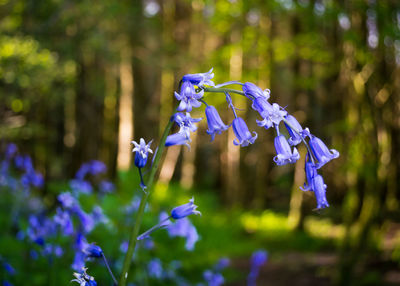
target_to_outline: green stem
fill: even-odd
[[[205,87],[202,89],[206,92],[212,92],[223,93],[227,92],[230,93],[234,93],[242,95],[246,95],[241,91],[235,90],[236,89],[222,88],[215,88],[209,87]]]
[[[169,121],[165,128],[158,147],[158,151],[156,153],[153,164],[151,167],[149,176],[147,180],[147,192],[143,192],[140,204],[134,224],[132,227],[129,243],[128,249],[123,263],[122,272],[119,281],[119,286],[125,286],[127,281],[128,274],[130,267],[133,255],[137,241],[137,237],[139,233],[141,223],[147,201],[151,191],[155,176],[157,170],[162,156],[166,139],[173,125],[174,121],[170,120]]]

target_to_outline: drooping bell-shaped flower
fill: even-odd
[[[261,127],[265,127],[267,129],[273,126],[273,124],[278,125],[284,118],[285,115],[286,117],[287,112],[280,107],[277,103],[273,103],[271,109],[266,111],[264,116],[262,121],[257,120],[257,124]]]
[[[177,132],[179,133],[172,134],[167,137],[165,144],[166,147],[177,145],[184,145],[190,148],[189,142],[190,143],[191,141],[189,135],[188,137],[186,132]]]
[[[324,144],[322,140],[312,135],[310,137],[309,144],[314,155],[318,162],[316,166],[318,170],[320,168],[331,160],[339,157],[339,153],[336,149],[331,149],[329,150],[327,146]]]
[[[258,112],[262,118],[266,118],[267,117],[271,114],[273,113],[273,108],[271,104],[263,97],[259,97],[254,99],[252,104],[252,108]]]
[[[313,182],[314,178],[318,175],[317,172],[317,170],[315,164],[310,161],[309,162],[306,158],[305,168],[306,178],[306,182],[305,182],[303,187],[299,187],[304,191],[312,191],[313,187]],[[308,158],[308,155],[307,156]]]
[[[270,91],[269,89],[263,90],[254,84],[249,82],[247,82],[243,84],[242,88],[244,93],[246,97],[253,100],[253,99],[258,98],[260,97],[266,99],[264,100],[268,100],[270,96]]]
[[[180,93],[175,92],[175,95],[176,99],[180,101],[180,103],[177,109],[178,111],[182,111],[186,110],[187,112],[191,111],[193,107],[199,107],[201,106],[201,102],[197,100],[202,99],[204,92],[203,90],[198,93],[197,94],[193,85],[190,81],[184,81],[181,86]]]
[[[85,257],[96,258],[102,257],[103,253],[102,249],[98,246],[93,243],[89,244],[83,249],[83,253],[87,256]]]
[[[324,183],[323,179],[321,175],[317,175],[313,180],[313,188],[314,192],[317,202],[317,209],[323,209],[321,208],[329,207],[329,205],[326,198],[326,190],[327,186]]]
[[[212,73],[213,69],[212,67],[208,72],[204,73],[190,74],[184,75],[182,79],[183,82],[188,81],[194,85],[196,85],[200,87],[205,86],[203,85],[215,86],[214,82],[210,80],[214,77],[214,73]]]
[[[232,126],[236,139],[233,140],[234,145],[240,145],[243,147],[249,146],[247,145],[252,144],[256,141],[258,134],[254,131],[253,130],[254,136],[251,134],[245,122],[242,118],[238,117],[237,117],[232,121]]]
[[[208,126],[207,134],[211,135],[211,141],[213,141],[215,137],[215,134],[221,134],[221,133],[229,128],[229,126],[224,124],[218,112],[214,106],[207,106],[205,110]]]
[[[190,199],[189,203],[176,207],[171,211],[171,217],[175,219],[180,219],[193,214],[197,215],[201,215],[201,213],[195,209],[199,206],[194,205],[194,198],[193,198],[191,199]]]
[[[292,151],[284,135],[280,135],[276,137],[275,136],[274,143],[277,154],[274,158],[274,162],[278,165],[283,165],[296,162],[300,157],[300,156],[296,148],[295,147]]]
[[[132,141],[132,144],[134,144],[134,148],[133,148],[132,152],[136,152],[135,157],[135,166],[139,168],[143,168],[146,164],[147,163],[148,153],[153,153],[153,152],[150,148],[150,146],[152,142],[152,139],[147,145],[142,137],[140,140],[140,144],[134,141]]]
[[[300,124],[295,117],[289,114],[288,115],[284,117],[286,121],[284,123],[290,135],[290,139],[289,137],[288,142],[291,146],[295,146],[297,145],[304,139],[303,130]]]

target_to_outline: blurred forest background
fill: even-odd
[[[354,273],[367,273],[371,268],[382,275],[386,282],[400,283],[400,214],[399,210],[400,190],[400,5],[398,1],[356,0],[352,1],[314,0],[212,0],[75,1],[71,0],[0,0],[0,144],[15,142],[23,152],[32,155],[36,167],[44,174],[46,184],[40,196],[52,196],[51,182],[71,178],[83,162],[97,158],[105,162],[110,176],[117,180],[119,172],[129,169],[132,155],[130,141],[141,137],[157,141],[176,104],[173,94],[183,74],[202,72],[214,68],[216,83],[230,80],[249,81],[271,90],[272,100],[284,107],[330,146],[340,151],[340,157],[327,165],[323,171],[330,207],[319,214],[311,210],[315,207],[315,197],[298,189],[304,182],[304,158],[293,166],[276,167],[272,159],[275,154],[272,131],[259,128],[254,121],[259,117],[248,105],[244,98],[234,97],[234,101],[251,129],[260,134],[255,144],[243,149],[232,145],[234,136],[231,130],[220,135],[210,144],[205,120],[199,124],[200,132],[194,133],[190,151],[185,147],[168,148],[160,176],[161,183],[179,183],[183,188],[214,192],[225,209],[241,209],[254,211],[268,209],[283,215],[292,231],[313,231],[307,222],[310,217],[329,221],[329,228],[313,228],[322,236],[336,241],[334,250],[337,254],[338,281],[348,286]],[[217,106],[225,123],[232,120],[223,95],[213,94],[206,99]],[[247,228],[255,232],[263,223],[254,219]],[[306,150],[300,149],[303,158]]]

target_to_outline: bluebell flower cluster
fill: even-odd
[[[39,188],[43,187],[44,183],[44,179],[41,173],[37,172],[34,168],[31,158],[27,155],[21,155],[18,153],[18,149],[16,145],[11,143],[6,146],[4,153],[4,158],[0,162],[0,187],[8,188],[13,191],[22,190],[24,195],[28,196],[31,188]]]
[[[178,112],[172,118],[180,127],[179,132],[168,136],[165,146],[182,145],[190,146],[190,133],[196,131],[197,127],[192,124],[199,121],[190,120],[189,112],[205,103],[205,114],[208,125],[207,133],[211,136],[212,142],[217,134],[227,131],[231,125],[236,138],[232,141],[234,145],[244,147],[254,143],[258,137],[255,131],[251,132],[243,118],[238,116],[230,95],[231,92],[242,94],[252,102],[252,108],[261,116],[261,120],[256,120],[257,125],[266,129],[273,128],[277,131],[274,141],[276,156],[272,159],[278,166],[295,163],[301,158],[296,146],[302,142],[307,146],[306,164],[312,164],[314,169],[318,169],[331,160],[338,157],[339,153],[333,149],[328,149],[322,140],[311,134],[308,128],[303,129],[298,120],[277,103],[270,102],[270,89],[263,90],[251,82],[242,83],[235,81],[215,85],[212,79],[214,75],[211,69],[208,73],[188,74],[182,77],[180,93],[175,92],[176,99],[180,102],[177,111],[187,111],[186,116]],[[314,191],[317,201],[317,210],[329,206],[326,197],[326,187],[321,176],[307,167],[306,171],[308,180],[302,190]],[[204,93],[210,91],[215,87],[214,92],[221,92],[225,94],[228,105],[232,110],[234,117],[230,125],[224,123],[215,107],[207,104]],[[224,89],[220,87],[233,84],[241,85],[241,90]],[[281,131],[280,127],[282,121],[289,135],[288,139]]]

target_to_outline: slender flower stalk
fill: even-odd
[[[129,271],[134,251],[137,241],[137,237],[139,233],[146,204],[152,188],[155,176],[157,170],[163,153],[165,142],[174,122],[174,121],[169,120],[165,128],[159,144],[158,150],[154,158],[153,164],[152,164],[149,175],[147,179],[147,184],[148,191],[143,193],[142,196],[138,211],[137,212],[136,218],[132,227],[128,248],[124,261],[121,274],[118,285],[121,286],[126,286]]]

